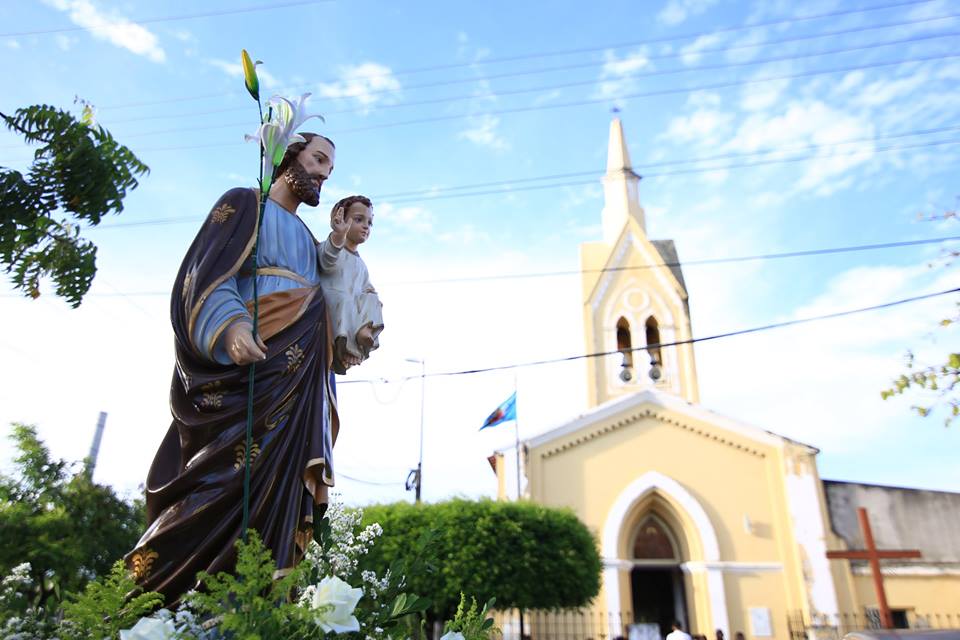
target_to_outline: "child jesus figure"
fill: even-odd
[[[353,195],[336,202],[331,211],[331,234],[319,246],[322,265],[320,284],[327,305],[333,339],[333,370],[342,375],[349,367],[358,365],[369,357],[370,352],[379,347],[378,336],[383,329],[382,304],[370,281],[367,268],[356,248],[368,239],[373,225],[372,202],[363,195]]]

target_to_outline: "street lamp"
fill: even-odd
[[[425,390],[425,360],[412,358],[406,358],[404,361],[421,365],[421,398],[419,456],[418,463],[416,470],[412,470],[410,475],[414,476],[415,498],[416,503],[421,503],[422,473],[423,450],[424,434],[424,412]],[[410,476],[408,476],[407,489],[410,490]]]

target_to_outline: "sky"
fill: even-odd
[[[95,478],[130,496],[137,491],[169,422],[168,394],[173,362],[168,296],[180,260],[204,217],[223,190],[255,182],[259,152],[242,138],[257,128],[256,106],[243,89],[240,49],[261,60],[262,93],[295,96],[310,91],[310,110],[326,117],[307,126],[336,140],[336,166],[316,209],[301,208],[301,216],[318,237],[327,234],[329,207],[340,197],[359,192],[374,199],[375,231],[361,251],[385,306],[381,348],[339,386],[342,429],[336,449],[337,489],[349,504],[413,499],[402,483],[418,460],[423,410],[423,498],[494,496],[497,483],[485,457],[515,441],[514,424],[477,431],[486,416],[517,387],[519,436],[527,439],[573,419],[587,408],[584,361],[443,378],[432,374],[584,354],[579,275],[517,276],[579,269],[578,246],[601,238],[602,176],[613,108],[622,119],[651,239],[673,238],[683,261],[960,236],[955,212],[960,198],[960,2],[872,0],[868,2],[679,0],[525,3],[402,3],[368,0],[260,4],[67,0],[33,0],[5,5],[0,54],[5,79],[0,112],[40,102],[78,111],[76,96],[95,105],[98,121],[151,167],[118,216],[83,234],[98,245],[98,277],[76,311],[45,287],[39,300],[25,299],[5,281],[1,291],[0,425],[34,423],[56,457],[77,461],[87,455],[99,411],[109,413]],[[960,424],[944,429],[942,415],[920,419],[909,409],[920,397],[881,399],[880,394],[903,370],[906,351],[931,364],[957,345],[958,331],[937,324],[957,311],[955,295],[837,319],[702,343],[695,347],[702,404],[715,412],[817,446],[822,478],[960,491]],[[960,274],[942,256],[956,241],[898,248],[684,267],[695,337],[874,305],[960,286]],[[0,165],[24,170],[32,152],[8,131],[0,132]],[[0,442],[0,466],[9,469],[12,449]]]

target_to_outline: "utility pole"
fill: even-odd
[[[107,412],[100,412],[90,450],[87,457],[86,466],[86,470],[88,477],[92,479],[94,471],[96,466],[107,416]]]
[[[425,400],[425,359],[406,358],[407,362],[415,363],[421,365],[421,395],[420,418],[419,447],[419,455],[417,468],[413,474],[414,475],[415,503],[421,503],[423,449],[424,443],[424,422]]]

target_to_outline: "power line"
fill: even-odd
[[[692,66],[681,69],[667,70],[654,73],[636,73],[621,77],[644,77],[759,64],[841,53],[958,35],[954,33],[942,33],[828,51],[797,54],[759,61],[745,61],[720,65]],[[758,43],[747,43],[720,48],[697,50],[696,55],[723,53],[740,49],[761,47],[894,27],[906,26],[960,17],[960,12],[941,16],[879,25],[871,25],[804,35]],[[461,78],[401,87],[403,91],[479,82],[505,78],[602,66],[607,63],[593,61],[545,68],[515,71],[474,78]],[[123,123],[204,116],[248,110],[243,106],[238,106],[175,114],[162,114],[112,120],[111,125]],[[681,58],[693,55],[683,51],[643,56],[648,60],[659,60]],[[330,111],[324,115],[363,112],[371,107],[369,106],[359,108]],[[376,108],[391,108],[430,103],[426,102],[404,102],[395,104],[383,105]],[[396,93],[398,89],[379,89],[365,92],[370,96]],[[451,101],[475,96],[447,98]],[[524,91],[539,91],[544,89],[538,88]],[[306,88],[314,85],[310,84],[299,87]],[[497,95],[509,95],[499,91]],[[577,85],[562,85],[556,88]]]
[[[599,104],[621,100],[693,93],[698,91],[724,89],[776,81],[794,79],[854,71],[958,58],[960,53],[948,53],[890,61],[870,63],[757,78],[711,83],[693,86],[677,87],[557,103],[532,105],[494,110],[435,116],[326,131],[326,134],[351,133],[446,121],[450,121],[473,117],[493,116]],[[130,134],[118,134],[122,138],[140,137],[248,126],[250,122],[236,122],[219,125],[208,125],[176,128]],[[234,143],[217,143],[206,145],[186,145],[140,149],[139,152],[188,150],[220,146],[238,146],[244,143],[239,141]],[[548,86],[540,90],[550,90]]]
[[[746,152],[727,153],[633,165],[631,168],[638,170],[668,166],[734,159],[781,152],[808,151],[850,144],[898,138],[926,135],[960,130],[960,124],[934,128],[915,130],[848,139],[828,144],[791,146]],[[389,199],[410,196],[427,196],[446,192],[506,185],[589,176],[602,176],[606,171],[600,170],[582,171],[472,184],[379,194],[372,197],[376,199]]]
[[[630,353],[652,349],[686,345],[761,332],[780,328],[828,320],[897,306],[935,298],[960,292],[960,287],[951,289],[902,299],[871,306],[774,323],[707,336],[665,343],[658,343],[630,349]],[[408,376],[400,379],[408,380],[429,377],[450,377],[517,369],[622,354],[625,350],[614,350],[532,361],[481,368],[430,373]],[[366,380],[338,381],[338,385],[370,382]]]
[[[654,263],[645,265],[628,266],[581,270],[564,270],[510,274],[504,274],[391,282],[385,283],[391,286],[458,283],[483,281],[529,279],[577,275],[593,273],[622,272],[660,268],[678,268],[716,264],[721,264],[847,253],[936,244],[960,240],[960,236],[941,237],[903,241],[800,250],[776,253],[770,253]],[[153,296],[170,295],[169,291],[118,292],[114,294],[87,294],[94,297],[135,296]],[[3,297],[23,297],[19,294],[7,293]],[[375,382],[390,382],[384,379]]]
[[[463,190],[486,185],[503,187],[463,193],[434,193],[432,189],[415,192],[404,192],[403,197],[373,196],[373,201],[390,198],[390,204],[402,204],[447,199],[549,189],[594,184],[596,179],[577,181],[567,181],[513,187],[505,186],[526,182],[552,180],[556,178],[577,177],[583,175],[603,175],[595,171],[556,175],[445,188],[448,190]],[[705,167],[696,167],[657,172],[644,172],[647,178],[704,173],[743,168],[800,162],[817,158],[841,157],[866,153],[880,153],[958,144],[960,139],[947,139],[897,145],[880,146],[869,149],[856,149],[843,153],[813,154],[783,158],[773,158]],[[91,231],[200,222],[197,216],[179,216],[169,218],[116,223],[87,228]],[[733,154],[683,161],[679,160],[642,165],[648,167],[666,166],[678,164],[692,164],[718,158],[731,159],[782,152],[773,148],[772,150]],[[806,145],[805,150],[832,149],[838,146],[885,138],[880,136],[874,138],[854,140],[827,145]],[[926,130],[927,132],[957,130],[959,126]],[[888,135],[892,138],[913,135],[925,135],[925,133]]]
[[[647,178],[704,173],[734,169],[800,162],[814,159],[853,156],[865,153],[883,153],[893,151],[960,144],[960,138],[939,140],[917,143],[876,147],[869,149],[856,149],[849,151],[824,154],[811,154],[786,158],[776,158],[704,167],[698,167],[646,173]],[[496,189],[464,193],[442,194],[432,197],[427,196],[416,198],[392,199],[390,204],[405,204],[415,202],[427,202],[436,200],[520,192],[525,191],[540,190],[559,187],[582,186],[596,183],[595,180],[573,181],[540,185],[530,185],[521,187]]]
[[[342,478],[352,481],[364,484],[378,486],[395,486],[399,485],[402,486],[406,483],[399,481],[386,482],[367,480],[358,478],[342,473],[337,473],[336,476]]]
[[[124,23],[139,25],[204,18],[265,11],[333,2],[335,0],[298,0],[293,1],[252,6],[226,10],[209,11],[191,14],[184,14],[169,16],[140,19],[118,18]],[[34,35],[41,35],[82,31],[96,31],[99,27],[74,26],[61,28],[16,32],[0,33],[0,37],[14,37]]]
[[[370,74],[364,77],[371,78],[404,75],[450,69],[474,67],[473,66],[595,52],[606,50],[691,39],[722,33],[727,33],[813,20],[928,4],[937,0],[910,0],[910,1],[853,9],[847,9],[790,18],[757,22],[750,25],[735,25],[679,35],[582,48],[549,51],[488,58],[466,62],[393,70],[388,73]],[[215,98],[240,92],[229,92],[198,96],[189,96],[152,101],[145,101],[100,107],[103,110],[135,107],[211,98]],[[334,82],[337,78],[329,78],[324,82]]]
[[[677,268],[715,264],[722,264],[846,253],[942,243],[956,240],[960,240],[960,236],[942,237],[908,241],[901,241],[873,244],[791,251],[787,252],[759,254],[721,258],[711,258],[682,261],[674,261],[632,266],[610,267],[595,269],[555,271],[520,274],[507,274],[453,278],[387,283],[395,285],[426,284],[436,284],[549,277],[576,275],[594,273],[621,272],[661,268]]]
[[[902,59],[902,60],[855,65],[830,69],[810,71],[744,80],[721,82],[690,87],[681,87],[633,93],[567,102],[535,105],[469,113],[423,118],[335,130],[330,130],[330,134],[360,132],[405,126],[455,120],[471,117],[493,116],[598,104],[622,100],[691,93],[699,91],[724,89],[782,80],[794,79],[869,69],[886,67],[918,62],[927,62],[958,58],[960,54],[955,53]]]

